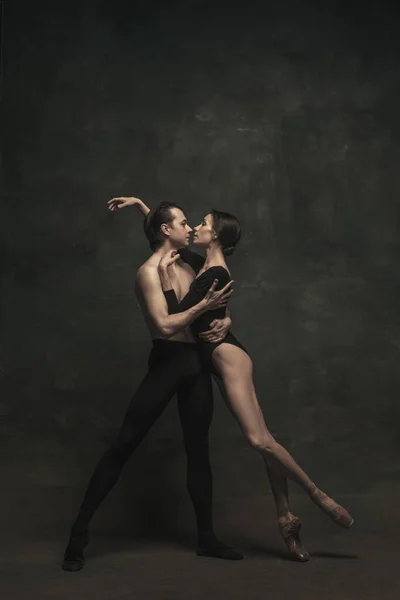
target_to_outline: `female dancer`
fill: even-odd
[[[252,376],[252,360],[244,348],[230,332],[222,341],[216,337],[204,336],[204,332],[210,329],[210,324],[214,319],[225,317],[226,308],[203,313],[191,326],[213,371],[222,383],[228,405],[251,447],[261,454],[268,472],[277,507],[279,528],[292,558],[303,562],[309,560],[309,554],[302,545],[299,535],[301,524],[299,519],[289,509],[287,485],[286,477],[300,485],[314,502],[338,525],[349,529],[355,520],[346,510],[320,490],[289,454],[273,437],[267,429],[262,412],[257,399]],[[206,248],[206,259],[185,249],[178,253],[174,251],[167,253],[160,262],[159,269],[160,278],[170,313],[182,312],[195,305],[203,298],[214,281],[218,280],[217,289],[224,287],[231,279],[224,257],[232,254],[240,237],[240,223],[234,216],[214,210],[205,217],[200,225],[194,228],[194,245]],[[196,275],[186,296],[179,302],[171,284],[170,270],[174,262],[181,258],[192,267]],[[122,207],[120,202],[116,202],[110,206],[111,210]]]

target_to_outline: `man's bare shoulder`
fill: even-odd
[[[151,259],[154,257],[150,257],[146,262],[141,265],[137,271],[136,276],[136,282],[140,283],[142,282],[146,282],[150,281],[159,280],[158,269],[158,263]]]

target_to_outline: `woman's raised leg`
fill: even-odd
[[[252,361],[246,352],[236,346],[225,343],[217,347],[213,353],[213,361],[216,368],[221,375],[230,409],[236,418],[243,433],[250,445],[261,454],[269,467],[287,477],[302,487],[314,502],[329,516],[338,524],[347,528],[352,525],[353,519],[347,511],[321,491],[296,462],[286,449],[275,440],[268,430],[255,392],[252,374]]]

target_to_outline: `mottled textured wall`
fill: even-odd
[[[400,346],[399,289],[400,92],[398,24],[387,3],[375,8],[349,3],[278,2],[278,7],[255,1],[228,8],[228,4],[198,1],[31,3],[16,0],[5,12],[5,77],[1,108],[4,262],[1,426],[3,450],[0,466],[8,483],[6,498],[22,520],[20,506],[29,507],[28,514],[55,527],[70,520],[95,461],[114,435],[130,397],[145,371],[150,342],[134,294],[134,272],[149,254],[138,214],[133,210],[111,215],[105,205],[111,195],[139,195],[152,206],[163,199],[180,202],[194,225],[211,206],[235,213],[242,222],[245,236],[230,263],[236,283],[231,306],[237,335],[254,357],[257,388],[270,428],[329,492],[376,493],[399,489],[398,400]],[[190,514],[184,484],[184,460],[176,410],[173,402],[134,457],[117,490],[102,509],[103,525],[150,529],[156,516],[164,526]],[[247,447],[217,392],[212,441],[217,503],[268,493],[260,461]]]

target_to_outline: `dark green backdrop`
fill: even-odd
[[[259,398],[270,428],[328,493],[378,495],[399,492],[398,399],[400,344],[399,313],[400,67],[397,21],[387,2],[370,8],[357,3],[247,2],[239,6],[205,1],[145,2],[27,2],[17,0],[5,7],[4,73],[1,122],[4,256],[1,430],[2,511],[14,527],[65,528],[71,519],[96,460],[113,438],[132,393],[145,372],[150,341],[134,296],[134,272],[149,254],[138,213],[134,209],[111,215],[105,203],[113,195],[138,195],[152,206],[165,199],[182,204],[193,226],[212,206],[238,215],[245,234],[230,264],[236,283],[231,305],[235,333],[254,357]],[[194,527],[184,484],[184,454],[174,401],[130,462],[117,489],[102,508],[96,527],[149,533],[157,529]],[[260,459],[248,449],[217,391],[212,446],[217,511],[249,506],[269,494]]]

